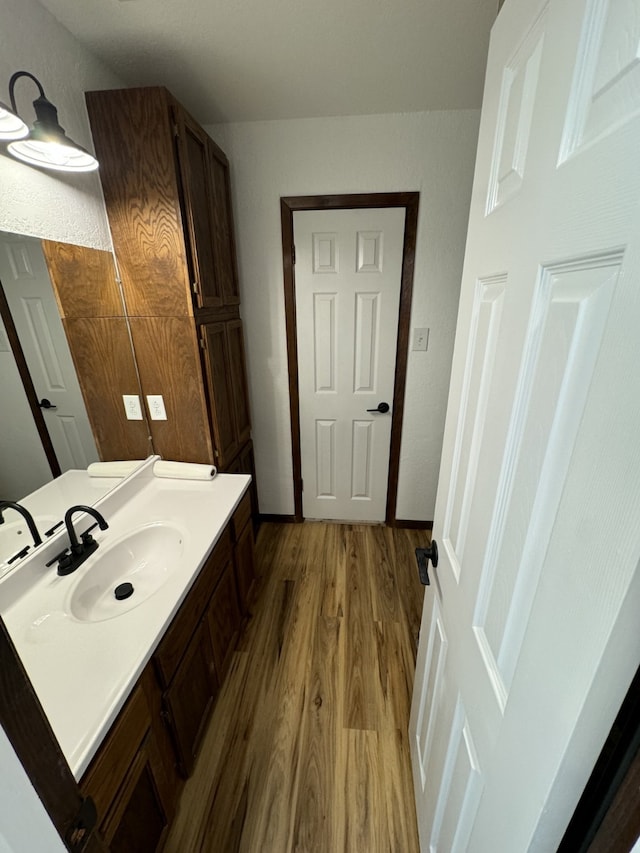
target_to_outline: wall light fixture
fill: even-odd
[[[18,119],[28,131],[22,134],[23,138],[11,137],[15,140],[9,143],[8,152],[16,158],[30,165],[66,172],[81,172],[92,171],[98,168],[98,162],[93,155],[67,137],[65,132],[58,122],[57,109],[46,97],[42,86],[35,76],[25,70],[13,73],[9,83],[9,91],[11,110],[0,103],[0,130],[4,112],[9,114],[9,120]],[[30,131],[19,118],[16,107],[14,88],[17,80],[22,77],[28,77],[38,86],[39,96],[33,103],[36,119],[33,127]]]

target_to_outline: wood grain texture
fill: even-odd
[[[213,450],[202,384],[203,380],[198,343],[193,322],[187,317],[132,317],[130,323],[142,386],[145,395],[162,394],[168,420],[149,422],[155,452],[167,459],[186,462],[213,463]]]
[[[225,322],[229,360],[230,377],[235,425],[236,439],[239,446],[245,444],[250,437],[251,431],[249,408],[249,397],[245,361],[245,352],[242,321],[238,319]]]
[[[69,244],[43,240],[41,244],[60,312],[61,318],[100,317],[109,317],[124,316],[124,307],[117,281],[113,257],[110,252]]]
[[[62,320],[98,450],[102,461],[146,458],[151,452],[146,421],[127,420],[122,398],[123,394],[140,395],[139,385],[125,318],[70,318]]]
[[[224,470],[237,453],[239,448],[234,412],[234,391],[232,386],[233,378],[225,323],[209,323],[200,327],[201,340],[204,345],[204,365],[208,392],[209,412],[213,428],[216,458],[216,463]]]
[[[418,852],[418,844],[407,732],[416,647],[411,627],[414,611],[421,609],[423,589],[402,576],[417,572],[411,548],[426,544],[424,533],[363,525],[263,523],[257,542],[258,591],[250,618],[220,694],[192,777],[186,784],[165,849],[169,853],[276,851],[310,853],[385,851]]]
[[[229,169],[228,161],[217,146],[210,142],[209,147],[209,165],[210,177],[214,195],[214,235],[216,276],[222,290],[224,305],[232,306],[240,303],[235,240],[232,215]]]
[[[86,102],[97,156],[100,162],[100,176],[129,316],[178,316],[192,313],[191,291],[174,148],[174,130],[171,123],[169,93],[162,86],[86,93]]]

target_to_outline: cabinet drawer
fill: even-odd
[[[151,723],[150,714],[143,690],[138,686],[134,690],[130,698],[118,717],[105,741],[82,779],[80,786],[84,793],[92,797],[97,809],[100,823],[104,820],[125,776],[150,728]]]
[[[232,521],[234,540],[237,542],[244,527],[250,518],[251,516],[251,500],[250,491],[248,490],[244,495],[240,503],[233,514]]]
[[[168,687],[186,650],[195,626],[199,621],[209,601],[218,581],[231,554],[230,531],[226,528],[195,582],[186,599],[154,654],[154,663],[159,680],[163,687]]]

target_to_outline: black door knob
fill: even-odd
[[[380,402],[376,408],[371,409],[367,409],[367,412],[372,412],[387,413],[390,408],[389,404],[386,402]]]
[[[52,404],[50,400],[46,398],[42,398],[39,403],[39,406],[44,409],[56,409],[57,407],[56,405]]]
[[[416,548],[415,551],[418,567],[420,580],[423,585],[430,585],[428,573],[428,564],[430,559],[434,568],[438,566],[438,549],[436,540],[432,540],[429,548]]]

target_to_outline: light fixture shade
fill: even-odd
[[[21,76],[26,76],[35,81],[40,90],[40,96],[33,103],[36,115],[34,126],[26,138],[11,142],[8,146],[9,153],[16,158],[30,165],[66,172],[84,172],[96,170],[99,164],[93,155],[67,137],[65,132],[58,122],[56,107],[47,99],[40,83],[28,72],[16,72],[10,82],[10,94],[13,106],[14,102],[13,88],[17,79]]]
[[[28,126],[22,120],[18,115],[2,102],[0,102],[0,141],[9,141],[23,138],[27,136],[29,132]]]

